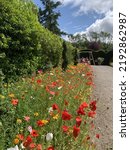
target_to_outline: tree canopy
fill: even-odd
[[[54,34],[61,35],[61,33],[58,22],[58,18],[61,16],[60,12],[56,12],[55,10],[59,5],[60,7],[61,3],[59,1],[55,2],[51,0],[41,0],[41,1],[43,5],[43,9],[41,8],[39,8],[39,20],[42,25],[46,28],[54,33]]]

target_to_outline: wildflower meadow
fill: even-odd
[[[79,64],[76,66],[69,65],[65,73],[61,68],[54,68],[46,72],[40,70],[35,74],[30,77],[26,77],[15,83],[5,84],[3,86],[2,93],[0,96],[0,150],[23,150],[21,149],[30,150],[94,150],[96,145],[95,141],[99,140],[99,134],[94,132],[94,120],[96,116],[96,100],[93,99],[92,95],[92,91],[94,87],[93,78],[93,72],[92,68],[89,64],[85,63],[86,64]]]

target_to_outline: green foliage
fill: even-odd
[[[6,54],[5,61],[2,65],[3,71],[6,76],[6,80],[7,79],[11,76],[24,75],[22,74],[29,73],[35,70],[37,66],[37,64],[35,60],[36,55],[36,49],[37,51],[39,49],[38,44],[38,40],[37,31],[39,24],[38,25],[37,13],[37,9],[31,1],[27,1],[23,0],[19,1],[20,0],[11,0],[9,1],[5,0],[1,0],[0,3],[0,14],[1,12],[0,20],[1,24],[0,25],[0,32],[1,30],[0,36],[1,40],[0,45],[0,51],[5,53]]]
[[[110,33],[105,32],[101,31],[100,33],[95,32],[91,32],[89,36],[89,37],[85,34],[69,35],[69,39],[71,42],[73,46],[77,47],[77,48],[82,50],[83,49],[90,49],[97,50],[101,49],[105,51],[103,52],[107,52],[112,50],[113,49],[112,36]]]
[[[2,68],[0,66],[0,93],[1,95],[2,91],[3,80],[5,77],[2,71]],[[3,59],[5,58],[5,54],[4,53],[0,53],[0,65],[4,60]]]
[[[73,58],[74,56],[75,46],[74,48],[70,42],[66,42],[67,52],[66,56],[67,54],[68,64],[70,64],[74,62]]]
[[[58,21],[57,21],[60,15],[61,15],[60,12],[57,12],[53,10],[56,9],[59,5],[60,7],[61,3],[59,1],[55,2],[51,0],[41,0],[42,3],[44,8],[43,11],[40,7],[39,12],[39,20],[42,25],[46,28],[54,33],[54,34],[61,35],[61,32],[58,26],[59,26]]]
[[[13,81],[17,79],[17,77],[24,76],[31,74],[37,70],[38,69],[47,69],[53,67],[55,67],[62,64],[62,53],[63,49],[62,44],[63,40],[58,36],[54,34],[47,29],[46,29],[39,23],[37,13],[38,13],[37,8],[31,1],[25,0],[0,0],[0,23],[1,21],[0,28],[0,52],[5,53],[5,57],[4,60],[0,60],[2,70],[5,76],[5,80],[6,82]],[[71,44],[67,42],[67,46],[69,50],[67,55],[69,62],[69,64],[72,60],[72,52],[73,48]]]
[[[63,41],[63,48],[62,57],[63,61],[62,64],[62,70],[65,71],[66,71],[68,64],[67,51],[67,46],[65,41]]]
[[[78,63],[78,51],[75,47],[73,55],[74,66],[75,65],[79,64]]]

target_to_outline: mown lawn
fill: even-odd
[[[94,138],[98,139],[100,135],[96,134],[92,137],[90,133],[94,126],[93,124],[93,120],[96,115],[96,101],[91,98],[92,90],[94,85],[93,82],[93,72],[91,66],[87,64],[80,64],[76,66],[70,65],[66,72],[62,72],[61,68],[56,68],[52,70],[45,73],[39,70],[37,75],[34,75],[30,78],[22,78],[22,80],[14,84],[6,85],[5,83],[2,95],[0,95],[0,150],[15,150],[19,149],[36,150],[85,150],[94,149],[95,147]]]

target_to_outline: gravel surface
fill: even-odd
[[[97,101],[97,115],[94,121],[94,122],[96,129],[95,128],[96,132],[94,133],[98,133],[101,135],[98,141],[96,139],[96,150],[112,150],[113,144],[113,68],[109,66],[93,66],[94,74],[94,82],[96,87],[94,89],[93,95],[94,97]]]

